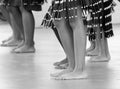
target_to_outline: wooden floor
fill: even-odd
[[[108,63],[90,63],[88,62],[89,58],[87,56],[86,59],[86,68],[88,75],[88,79],[80,80],[72,80],[60,81],[52,79],[51,80],[50,73],[51,73],[59,70],[55,70],[52,64],[55,62],[65,58],[65,54],[57,40],[52,30],[46,29],[41,29],[40,27],[36,27],[35,34],[35,41],[36,53],[32,54],[17,54],[11,53],[12,47],[0,47],[0,89],[120,89],[120,29],[120,25],[114,25],[114,31],[115,35],[114,37],[109,39],[109,45],[111,56],[112,57],[110,62]],[[1,23],[0,26],[0,42],[9,36],[10,36],[11,32],[9,25],[5,23]],[[87,48],[89,46],[89,42],[88,44]]]

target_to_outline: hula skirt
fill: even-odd
[[[95,40],[96,38],[96,34],[98,26],[100,27],[100,31],[101,37],[102,39],[102,34],[104,31],[104,37],[107,38],[112,37],[114,35],[113,32],[112,22],[112,18],[113,6],[114,8],[113,4],[113,0],[100,0],[100,2],[96,3],[93,4],[89,6],[89,10],[90,14],[91,15],[89,20],[87,20],[88,35],[90,41],[91,40]]]
[[[96,32],[99,25],[100,29],[100,35],[103,31],[106,38],[108,38],[112,36],[113,36],[112,24],[111,20],[112,20],[111,14],[112,16],[113,4],[113,0],[103,0],[105,1],[101,0],[54,0],[43,20],[42,25],[49,26],[47,27],[52,27],[52,29],[56,29],[56,28],[53,23],[53,20],[61,20],[62,18],[66,18],[65,19],[70,21],[72,19],[77,18],[77,10],[78,6],[80,6],[83,12],[82,14],[83,16],[83,20],[87,26],[88,30],[86,34],[88,34],[89,40],[95,40],[96,38]],[[90,18],[88,20],[88,14],[90,14]],[[101,36],[102,38],[102,35]]]

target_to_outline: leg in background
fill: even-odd
[[[94,49],[90,51],[87,52],[87,55],[90,56],[97,56],[99,53],[100,47],[99,49],[100,45],[100,38],[101,40],[100,35],[100,29],[99,28],[100,27],[96,28],[96,38],[94,42]]]
[[[71,51],[71,53],[69,53],[68,57],[68,61],[69,65],[67,69],[66,70],[70,68],[71,67],[73,71],[72,72],[68,72],[63,74],[60,76],[56,77],[56,79],[64,79],[62,80],[66,79],[64,80],[69,79],[82,79],[87,77],[84,71],[85,71],[85,61],[86,45],[86,34],[85,27],[83,23],[82,15],[82,11],[80,7],[78,7],[78,18],[70,22],[70,26],[73,33],[74,34],[68,33],[69,31],[68,32],[67,30],[65,35],[64,32],[63,32],[65,29],[62,31],[61,30],[61,35],[63,34],[66,36],[67,33],[68,35],[68,36],[69,40],[70,41],[66,42],[66,46],[63,47],[67,48],[68,51],[66,51],[66,54]],[[66,38],[62,36],[60,37],[63,37],[64,41],[68,40],[68,39],[64,39]],[[63,46],[65,43],[65,42],[63,42]],[[70,51],[71,46],[72,48]],[[80,28],[82,29],[77,29]],[[68,30],[70,30],[69,28]],[[70,34],[72,35],[69,35]],[[71,56],[72,55],[74,56]],[[71,58],[73,59],[70,59]]]
[[[6,6],[2,5],[0,5],[0,8],[2,13],[10,25],[11,27],[11,23],[9,14],[7,9]],[[4,43],[12,39],[13,36],[11,36],[6,39],[2,41],[4,47]]]
[[[82,79],[87,77],[87,75],[85,73],[85,60],[86,46],[86,34],[85,27],[83,23],[82,15],[82,11],[80,7],[78,7],[78,17],[75,21],[71,22],[70,21],[70,25],[73,30],[73,36],[74,50],[73,49],[74,53],[74,60],[75,64],[74,69],[72,72],[65,74],[59,77],[58,79]],[[82,28],[80,29],[77,28]]]
[[[72,72],[74,68],[75,63],[74,62],[74,50],[73,46],[74,48],[73,43],[73,34],[71,29],[68,25],[65,19],[63,17],[63,19],[59,21],[55,21],[55,25],[58,31],[61,41],[63,45],[64,50],[68,58],[68,61],[69,65],[67,69],[63,70],[60,72],[54,73],[50,75],[53,77],[58,77],[64,74]]]
[[[17,20],[20,22],[19,18],[21,17],[18,15],[18,11],[16,7],[8,6],[10,7],[7,7],[8,12],[9,10],[10,23],[12,28],[13,34],[13,35],[12,39],[4,43],[5,44],[9,46],[17,46],[19,43],[20,45],[20,43],[22,39],[22,34],[21,30],[23,30],[19,28],[19,24],[18,26],[16,20]],[[18,19],[16,19],[16,18],[17,18]]]
[[[67,64],[66,63],[68,64],[68,60],[66,56],[66,58],[60,61],[61,62],[56,62],[52,65],[56,66],[57,69],[61,69],[61,65]],[[57,28],[53,28],[53,30],[59,42],[63,49],[64,51],[64,48],[61,41],[59,34],[57,30]],[[62,67],[63,67],[64,66],[62,66]],[[65,66],[65,68],[66,68],[66,67]]]
[[[35,52],[34,43],[34,34],[35,24],[34,17],[31,11],[26,10],[22,5],[20,8],[20,9],[22,16],[22,20],[24,32],[25,41],[23,45],[20,47],[14,50],[14,52],[19,53],[34,53]]]
[[[107,38],[105,38],[104,33],[103,31],[102,33],[102,37],[100,41],[100,45],[99,43],[100,47],[99,45],[100,52],[99,50],[99,55],[91,58],[90,61],[93,62],[108,62],[110,59],[110,54],[108,48]]]

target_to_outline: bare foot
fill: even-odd
[[[10,36],[10,37],[2,41],[2,43],[4,43],[14,38],[12,37],[14,36]]]
[[[63,59],[63,60],[59,62],[55,62],[53,65],[55,66],[59,66],[63,64],[68,63],[68,59],[67,58]]]
[[[68,65],[68,63],[64,63],[66,64],[60,64],[60,65],[55,67],[55,69],[67,69]]]
[[[69,69],[65,69],[60,72],[54,73],[49,75],[52,77],[58,77],[64,74],[65,74],[69,73],[73,71],[73,69],[67,68]]]
[[[100,52],[96,49],[93,50],[86,53],[86,56],[97,56],[99,53]]]
[[[92,52],[90,51],[94,50],[95,47],[91,45],[86,51],[87,52]]]
[[[13,51],[18,48],[22,47],[24,45],[24,41],[23,40],[16,46],[18,47],[13,48]]]
[[[89,61],[92,62],[108,62],[110,59],[110,57],[100,56],[94,56],[96,57],[91,57]]]
[[[0,45],[2,46],[9,47],[18,46],[16,45],[20,44],[21,40],[18,40],[12,39],[10,40],[5,42]]]
[[[34,53],[35,51],[35,50],[34,46],[31,47],[24,45],[23,46],[16,49],[11,52],[16,53]]]
[[[86,79],[87,78],[87,74],[84,72],[80,73],[82,72],[70,72],[72,73],[68,73],[55,78],[57,80],[73,80]]]

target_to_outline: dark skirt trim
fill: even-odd
[[[5,0],[3,1],[4,5],[9,6],[11,6],[20,7],[22,4],[26,10],[32,10],[37,11],[41,11],[42,9],[41,5],[44,3],[44,0]]]

